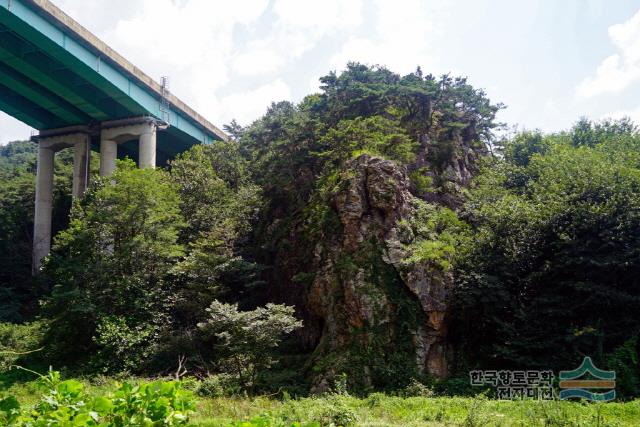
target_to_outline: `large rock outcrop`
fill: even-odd
[[[333,228],[321,227],[312,261],[315,275],[307,294],[307,307],[322,320],[322,335],[312,359],[314,381],[319,391],[328,384],[331,376],[344,372],[352,374],[364,387],[403,381],[402,377],[427,373],[436,377],[445,377],[447,373],[447,303],[453,280],[450,273],[430,263],[407,263],[411,246],[418,237],[412,224],[418,200],[409,192],[410,182],[405,169],[394,162],[363,154],[348,163],[327,198],[327,208],[334,217]]]

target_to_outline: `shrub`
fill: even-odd
[[[0,372],[8,370],[11,365],[15,364],[22,354],[36,350],[42,338],[42,333],[41,324],[36,322],[24,324],[0,323]]]
[[[356,412],[345,404],[345,403],[341,397],[337,395],[333,395],[326,398],[326,404],[316,420],[322,425],[332,425],[345,427],[353,425],[357,422],[358,418]]]
[[[620,397],[627,398],[640,395],[640,358],[638,354],[639,343],[637,335],[627,341],[606,357],[606,364],[608,368],[614,370],[617,378],[616,385],[616,392]]]
[[[199,396],[206,397],[220,397],[224,395],[224,391],[223,382],[219,375],[207,376],[203,381],[201,381],[196,391]]]
[[[152,355],[152,344],[159,330],[156,325],[140,323],[133,327],[129,326],[126,318],[122,316],[104,316],[97,321],[96,334],[92,339],[99,347],[95,363],[102,367],[105,372],[131,372],[139,368],[141,361],[147,361]]]
[[[59,372],[51,371],[48,375],[41,378],[41,382],[48,388],[48,392],[42,396],[39,402],[30,410],[23,409],[15,397],[11,396],[0,399],[0,425],[11,427],[44,426],[62,426],[87,427],[91,426],[110,427],[159,426],[171,427],[186,425],[194,406],[191,394],[181,389],[179,382],[156,382],[140,385],[122,384],[113,395],[92,397],[86,394],[83,383],[73,380],[61,381]]]
[[[180,378],[181,388],[185,390],[188,390],[195,393],[199,388],[201,384],[201,382],[198,378],[191,376],[184,376]]]
[[[405,389],[403,390],[402,395],[406,397],[434,397],[434,392],[431,388],[426,385],[415,379],[412,379]]]
[[[485,412],[486,400],[486,396],[480,395],[472,400],[468,406],[467,411],[467,415],[462,424],[465,427],[483,427],[487,425],[489,420],[488,416]]]
[[[293,317],[294,308],[289,306],[270,304],[252,311],[239,311],[238,306],[214,301],[207,310],[209,318],[206,322],[198,324],[199,328],[206,334],[214,338],[214,348],[222,357],[223,368],[236,375],[241,385],[246,388],[251,388],[255,385],[257,375],[260,371],[268,368],[275,363],[273,352],[280,342],[283,336],[302,326],[302,322]]]
[[[346,373],[340,373],[342,374],[338,375],[334,382],[333,390],[335,394],[340,395],[347,396],[349,395],[348,390],[348,377]]]
[[[433,178],[427,174],[428,170],[427,168],[421,168],[410,173],[410,178],[411,182],[415,189],[418,194],[423,194],[434,190],[433,182]]]
[[[452,377],[435,383],[434,386],[438,395],[453,396],[473,396],[485,391],[483,388],[471,386],[468,377]]]

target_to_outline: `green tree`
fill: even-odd
[[[569,133],[546,136],[527,134],[518,136],[508,150],[504,160],[495,160],[478,178],[464,215],[475,225],[474,238],[458,271],[456,316],[458,321],[451,335],[459,338],[460,351],[471,356],[471,361],[485,366],[563,369],[587,355],[598,358],[604,366],[604,356],[638,333],[640,326],[636,313],[640,308],[640,149],[640,136],[632,130],[624,134],[609,135],[597,143],[575,143],[575,136],[592,140],[582,127]]]
[[[46,300],[45,312],[52,321],[48,341],[58,352],[57,356],[66,363],[85,361],[87,356],[92,356],[97,365],[111,370],[138,369],[148,359],[163,330],[167,328],[173,295],[170,278],[175,264],[184,254],[184,247],[177,241],[183,221],[179,208],[179,197],[166,172],[152,169],[137,169],[131,161],[120,163],[112,177],[95,181],[83,199],[73,207],[69,228],[57,236],[50,256],[45,265],[44,271],[53,285],[52,295]]]
[[[40,283],[32,281],[31,272],[31,254],[33,234],[33,223],[37,145],[28,141],[15,141],[0,147],[0,321],[18,322],[33,317],[38,311],[37,300],[46,291]],[[54,234],[68,226],[68,214],[71,204],[71,184],[73,156],[71,150],[63,150],[56,155],[54,174],[54,195],[52,229]]]
[[[602,142],[609,141],[609,142],[618,137],[623,137],[638,132],[637,126],[627,117],[617,120],[606,119],[599,122],[595,122],[583,117],[578,120],[572,128],[570,132],[571,140],[572,144],[577,147],[582,146],[587,146],[592,147]]]
[[[403,129],[396,122],[379,116],[364,118],[360,117],[352,120],[343,120],[334,127],[328,130],[321,140],[322,150],[318,155],[331,159],[330,165],[334,168],[341,165],[348,159],[366,152],[375,156],[384,157],[404,163],[410,163],[415,160],[418,143],[410,138]]]
[[[205,335],[213,339],[213,345],[216,353],[220,355],[222,366],[234,374],[245,389],[251,389],[256,382],[258,374],[273,365],[275,361],[273,353],[284,336],[301,327],[303,323],[294,317],[294,308],[290,306],[271,304],[249,311],[239,311],[237,305],[222,303],[218,301],[213,301],[207,310],[208,316],[205,322],[199,323],[199,327]]]
[[[260,188],[250,182],[245,159],[240,156],[238,144],[234,142],[222,142],[209,146],[197,146],[179,156],[171,164],[171,178],[180,196],[180,209],[186,221],[180,240],[186,247],[186,257],[176,266],[176,272],[180,298],[183,304],[182,315],[192,327],[204,315],[204,311],[214,299],[233,292],[236,299],[242,298],[244,292],[256,284],[258,267],[242,257],[243,246],[260,203]]]

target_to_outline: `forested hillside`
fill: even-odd
[[[321,77],[321,90],[298,103],[274,102],[262,118],[243,128],[234,121],[225,127],[232,140],[186,151],[163,169],[140,170],[130,161],[121,161],[113,178],[94,178],[86,196],[70,205],[71,153],[57,155],[53,250],[37,278],[30,277],[30,251],[34,189],[35,145],[19,141],[0,148],[0,322],[0,349],[39,350],[20,359],[25,366],[52,366],[78,374],[118,374],[165,375],[177,371],[211,379],[213,386],[234,392],[288,392],[299,395],[327,391],[338,383],[356,395],[381,390],[395,392],[420,382],[453,393],[465,393],[470,369],[568,369],[590,355],[598,365],[624,373],[618,389],[624,397],[639,395],[640,269],[640,133],[629,120],[593,123],[582,118],[568,131],[550,135],[534,131],[498,138],[496,114],[503,107],[464,79],[416,72],[403,77],[384,68],[352,64],[343,72]],[[0,356],[0,365],[14,363],[18,356]]]

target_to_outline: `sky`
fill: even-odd
[[[521,129],[538,129],[548,132],[569,128],[581,115],[594,119],[629,116],[640,123],[640,2],[632,0],[243,0],[52,0],[59,7],[156,80],[169,75],[171,92],[219,127],[235,118],[244,126],[262,115],[271,101],[300,101],[305,95],[318,91],[318,78],[333,70],[341,71],[349,60],[382,65],[400,74],[408,74],[420,66],[425,73],[467,76],[473,86],[485,89],[490,99],[507,105],[498,120]],[[32,129],[0,112],[0,143],[30,137]]]

